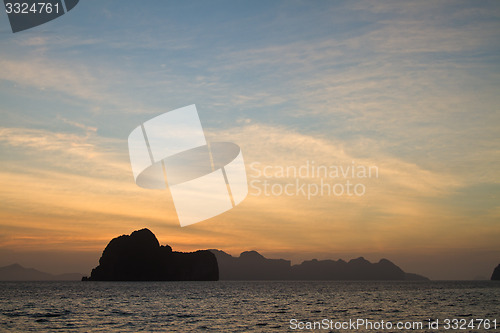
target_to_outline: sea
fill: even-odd
[[[261,281],[172,282],[0,282],[0,332],[7,332],[448,332],[500,332],[500,283],[493,281],[421,281],[415,282]]]

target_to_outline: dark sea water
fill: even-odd
[[[70,332],[197,332],[201,331],[220,332],[294,332],[298,331],[345,332],[447,332],[446,319],[450,319],[449,325],[456,324],[465,328],[454,332],[500,332],[500,283],[488,281],[437,282],[242,282],[219,281],[213,282],[0,282],[0,332],[51,332],[55,331]],[[371,321],[372,327],[340,327],[335,325],[348,324],[360,320]],[[394,326],[399,322],[411,326],[413,321],[422,323],[423,329],[398,329]],[[438,320],[438,330],[428,329],[429,319]],[[382,320],[393,325],[392,329],[379,326]],[[483,318],[489,320],[491,330],[485,330]]]

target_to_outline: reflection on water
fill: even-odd
[[[195,331],[259,332],[290,331],[290,320],[295,319],[299,322],[311,322],[325,319],[339,321],[362,319],[378,321],[418,321],[427,323],[430,318],[443,320],[447,318],[488,319],[500,321],[500,283],[488,281],[442,282],[292,282],[244,282],[219,281],[210,282],[0,282],[0,331],[51,331],[58,330],[74,332],[101,331],[133,332],[142,331],[159,331],[174,332]],[[480,332],[485,331],[476,329],[466,332]],[[436,332],[424,329],[419,332]]]

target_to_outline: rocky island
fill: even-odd
[[[496,281],[500,280],[500,263],[494,270],[491,277],[491,280],[498,280]]]
[[[428,280],[428,278],[412,273],[407,273],[390,261],[386,259],[382,259],[377,263],[372,263],[362,257],[347,262],[341,259],[337,260],[314,260],[305,261],[297,265],[291,265],[290,260],[278,259],[268,259],[255,251],[249,251],[241,253],[239,257],[234,257],[220,250],[210,250],[216,255],[219,267],[220,280],[361,280],[381,280],[416,281]]]
[[[425,277],[415,274],[407,273],[387,259],[382,259],[376,263],[372,263],[362,257],[347,262],[341,259],[337,260],[309,260],[297,265],[291,265],[291,261],[283,259],[269,259],[254,251],[248,251],[241,253],[239,257],[234,257],[220,250],[201,250],[190,253],[175,252],[169,245],[161,246],[153,233],[147,229],[135,231],[130,235],[123,235],[111,240],[104,250],[99,261],[99,265],[92,270],[90,277],[83,277],[82,281],[197,281],[234,280],[379,280],[395,280],[404,281],[429,280]]]
[[[156,237],[149,229],[135,231],[130,235],[123,235],[111,240],[103,252],[97,267],[92,270],[90,277],[83,277],[82,281],[214,281],[220,279],[216,257],[209,251],[198,251],[190,253],[174,252],[169,245],[161,246]]]

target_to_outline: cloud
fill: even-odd
[[[85,129],[85,133],[54,132],[49,130],[18,128],[0,128],[0,149],[9,153],[4,153],[4,171],[15,170],[20,173],[37,174],[41,177],[48,177],[40,175],[40,172],[49,172],[53,178],[59,171],[63,175],[77,175],[97,179],[128,180],[131,176],[126,144],[124,140],[102,137],[96,134],[93,128],[82,124],[77,125]]]
[[[500,82],[493,64],[495,60],[498,20],[492,20],[499,11],[486,8],[464,8],[426,3],[408,6],[392,5],[353,7],[359,12],[398,13],[381,17],[370,29],[354,30],[352,34],[335,34],[329,37],[319,36],[307,40],[279,41],[275,44],[237,50],[230,50],[219,55],[210,70],[214,73],[235,72],[246,78],[228,90],[228,105],[244,106],[244,118],[257,122],[269,122],[297,129],[304,134],[312,134],[343,142],[362,155],[375,147],[378,154],[384,156],[399,155],[401,160],[438,173],[448,173],[475,182],[467,174],[471,169],[485,182],[498,181],[499,172],[491,166],[498,157],[498,144],[494,143],[500,118],[495,110],[500,98],[494,89]],[[432,12],[445,12],[457,20],[452,22],[445,20],[439,15],[423,15]],[[480,15],[485,15],[489,19],[477,20]]]
[[[361,197],[352,197],[345,195],[334,197],[327,195],[316,197],[311,201],[302,196],[274,199],[272,204],[267,201],[271,199],[261,196],[261,200],[255,201],[259,211],[270,204],[275,211],[287,211],[290,205],[304,209],[308,217],[330,213],[333,209],[338,218],[347,220],[358,219],[352,214],[354,209],[367,212],[367,219],[378,217],[396,216],[405,219],[411,216],[423,218],[431,211],[436,211],[438,206],[430,200],[450,196],[464,184],[461,178],[448,173],[425,169],[414,163],[408,162],[395,156],[391,156],[373,147],[370,155],[357,155],[356,151],[351,150],[347,143],[323,137],[303,134],[284,127],[276,127],[260,124],[251,124],[214,133],[210,131],[207,135],[209,141],[223,141],[230,140],[238,144],[242,149],[250,182],[268,167],[272,170],[286,169],[290,167],[297,169],[306,165],[310,165],[343,168],[358,166],[365,168],[376,167],[378,177],[351,179],[351,183],[362,183],[366,188],[366,194]],[[295,183],[294,175],[289,175],[284,178],[277,176],[267,180],[271,183]],[[312,177],[300,178],[301,183],[319,183],[320,179]],[[345,178],[331,179],[327,177],[325,181],[329,183],[345,183]],[[335,210],[332,205],[348,202],[349,206]],[[295,211],[295,216],[290,218],[301,220]],[[260,169],[260,173],[255,173],[254,168]],[[392,205],[396,200],[399,205]]]
[[[34,88],[45,93],[46,95],[59,100],[59,104],[64,103],[85,105],[85,109],[89,114],[96,113],[116,113],[118,109],[120,113],[141,113],[146,109],[150,112],[158,112],[158,108],[150,106],[146,108],[139,97],[132,97],[136,89],[134,84],[124,85],[123,82],[133,82],[139,84],[146,82],[147,78],[137,81],[138,76],[131,74],[126,74],[118,68],[100,67],[94,65],[86,65],[82,62],[75,61],[69,62],[64,59],[50,58],[45,56],[33,56],[29,57],[19,57],[15,59],[4,58],[0,60],[0,66],[2,70],[0,74],[0,80],[12,81],[18,88],[18,92],[26,93],[19,88]]]
[[[175,211],[167,191],[147,191],[137,187],[134,183],[127,152],[120,149],[123,143],[126,149],[126,143],[119,140],[100,137],[89,127],[76,123],[77,128],[83,128],[86,132],[80,134],[21,128],[0,128],[0,150],[4,156],[0,176],[3,185],[0,193],[2,229],[11,234],[16,234],[16,228],[36,228],[44,230],[43,234],[58,233],[82,233],[89,236],[98,228],[115,235],[120,227],[129,226],[134,229],[138,222],[153,226],[162,225],[164,229],[177,226]],[[47,244],[52,242],[45,237]]]
[[[430,172],[414,164],[409,163],[395,156],[391,156],[383,152],[379,151],[379,147],[373,147],[370,155],[366,156],[366,147],[362,156],[358,156],[352,150],[348,142],[320,134],[316,135],[303,133],[284,126],[273,126],[255,122],[249,125],[246,121],[244,125],[224,130],[211,131],[206,134],[213,140],[227,140],[231,138],[245,149],[246,155],[253,159],[274,163],[284,162],[289,163],[299,163],[314,160],[318,163],[335,162],[350,163],[355,160],[366,165],[377,165],[381,163],[388,168],[387,174],[407,174],[423,178],[430,177],[431,181],[444,189],[448,185],[452,187],[458,186],[459,182],[452,181],[452,177]]]
[[[90,158],[94,157],[96,154],[94,145],[88,142],[86,137],[83,137],[76,134],[66,133],[60,133],[43,130],[20,128],[0,128],[0,142],[15,147],[19,147],[38,150],[39,151],[58,151]]]
[[[99,92],[98,86],[100,86],[99,80],[83,68],[70,68],[56,64],[52,62],[38,59],[20,60],[11,60],[1,59],[0,64],[3,70],[0,75],[0,79],[12,81],[22,85],[34,86],[40,89],[52,89],[56,91],[62,92],[85,99],[90,99],[100,101],[105,101],[105,96]]]
[[[450,2],[374,3],[367,2],[308,8],[307,15],[292,4],[282,4],[275,18],[239,20],[229,35],[223,32],[232,24],[202,26],[171,21],[166,29],[163,14],[136,24],[123,23],[134,9],[119,13],[116,22],[126,33],[108,29],[94,39],[85,37],[96,31],[81,27],[82,34],[57,38],[35,35],[10,44],[3,40],[0,80],[13,83],[16,89],[8,90],[1,106],[8,122],[0,130],[2,157],[0,201],[2,226],[12,240],[26,236],[42,247],[52,236],[78,234],[94,243],[143,226],[151,227],[170,244],[183,250],[217,247],[236,252],[251,249],[291,252],[372,251],[397,253],[454,247],[458,243],[471,248],[485,243],[491,249],[497,232],[498,209],[494,208],[477,217],[464,216],[452,194],[476,182],[498,183],[498,92],[498,6]],[[180,231],[168,191],[148,191],[138,188],[133,181],[127,154],[126,131],[149,118],[140,113],[156,114],[196,102],[202,119],[210,122],[209,140],[238,142],[248,167],[253,161],[265,165],[301,166],[309,160],[322,165],[376,165],[380,177],[366,180],[367,192],[362,198],[336,197],[248,197],[240,206],[218,217]],[[30,97],[37,128],[27,128],[25,116],[9,106]],[[48,117],[35,106],[55,112]],[[71,249],[71,239],[60,243]],[[292,181],[273,177],[274,182]],[[119,118],[105,118],[112,113]],[[39,89],[43,94],[30,94]]]

